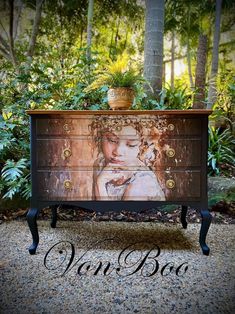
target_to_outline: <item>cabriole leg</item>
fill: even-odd
[[[26,217],[27,219],[28,225],[32,235],[33,241],[32,245],[29,248],[29,253],[31,254],[35,254],[36,252],[37,247],[39,242],[39,237],[37,223],[38,209],[36,208],[30,208],[28,212]]]
[[[187,215],[188,206],[182,206],[181,211],[181,222],[184,229],[188,228],[187,227],[186,215]]]
[[[212,217],[210,213],[207,208],[207,210],[202,210],[200,211],[202,220],[201,225],[201,227],[199,241],[201,247],[204,255],[209,255],[209,252],[210,250],[206,243],[206,236],[207,234],[211,223]]]
[[[57,216],[57,205],[53,205],[55,206],[51,206],[52,218],[51,222],[51,226],[52,228],[56,228]]]

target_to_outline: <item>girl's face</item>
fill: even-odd
[[[139,152],[140,138],[136,131],[134,127],[130,126],[122,127],[121,131],[110,132],[106,132],[103,134],[102,149],[106,163],[109,163],[122,166],[127,166],[135,163]]]

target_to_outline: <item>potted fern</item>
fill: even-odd
[[[108,86],[108,103],[110,107],[114,110],[123,109],[129,109],[133,102],[135,96],[136,88],[136,84],[145,80],[139,75],[134,67],[129,65],[127,53],[119,56],[116,61],[109,63],[107,67],[103,72],[98,74],[97,79],[90,84],[84,91],[89,91],[100,88],[105,85]]]

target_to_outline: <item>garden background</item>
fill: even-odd
[[[234,162],[235,158],[234,117],[235,84],[234,79],[235,57],[235,11],[234,2],[230,0],[203,1],[171,0],[162,1],[114,0],[59,0],[55,1],[45,0],[0,0],[0,174],[0,217],[2,221],[26,214],[30,195],[29,124],[29,118],[24,110],[31,109],[46,109],[93,110],[108,109],[107,96],[108,85],[104,85],[90,91],[89,86],[97,80],[98,75],[106,69],[107,65],[127,55],[128,65],[134,68],[136,74],[146,79],[135,84],[136,96],[131,110],[213,108],[208,131],[209,137],[208,170],[210,189],[210,206],[220,214],[228,214],[223,221],[233,221],[234,213]],[[142,219],[137,215],[123,213],[117,219]],[[166,212],[165,219],[174,219],[174,214]],[[62,212],[60,217],[68,218],[69,212]],[[82,218],[91,216],[82,212]],[[78,215],[71,211],[70,215],[74,216]],[[108,218],[115,218],[113,213]],[[152,216],[149,212],[148,219]]]

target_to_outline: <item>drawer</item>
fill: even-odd
[[[193,171],[189,170],[181,172],[173,171],[164,172],[140,171],[135,172],[127,171],[117,171],[107,170],[103,172],[104,184],[100,186],[101,195],[100,200],[136,200],[185,201],[189,200],[194,201],[200,199],[200,184],[201,176],[199,171]],[[93,195],[93,179],[97,182],[97,174],[92,171],[51,171],[52,172],[37,171],[37,195],[40,200],[65,200],[96,200],[95,195]],[[128,196],[128,189],[132,188],[131,196]],[[124,192],[127,195],[123,198]]]
[[[113,130],[114,132],[118,130],[123,126],[134,126],[138,129],[142,129],[143,133],[148,134],[152,133],[157,134],[163,134],[172,136],[187,135],[201,135],[201,120],[197,119],[189,118],[173,119],[168,116],[154,116],[150,115],[136,116],[122,116],[124,117],[116,116],[98,116],[100,115],[92,116],[65,116],[61,115],[58,117],[36,119],[36,133],[40,136],[50,135],[63,136],[68,136],[91,135],[91,129],[99,129],[108,128]]]
[[[116,159],[124,160],[128,158],[127,164],[121,167],[129,169],[143,168],[147,165],[157,169],[169,167],[190,167],[188,166],[200,167],[201,157],[201,143],[200,139],[169,139],[165,138],[160,140],[154,139],[141,148],[129,147],[129,145],[136,144],[136,141],[131,141],[131,137],[127,138],[123,137],[118,141],[122,143],[120,146],[113,144],[113,149],[115,149]],[[37,168],[66,167],[89,168],[93,168],[95,160],[97,156],[97,149],[90,139],[86,138],[81,138],[73,139],[69,138],[59,139],[49,138],[51,139],[38,139],[36,151]],[[135,150],[138,158],[131,158],[131,154]]]
[[[89,116],[85,116],[81,117],[77,116],[76,118],[73,116],[59,116],[58,118],[52,117],[54,118],[44,118],[36,119],[36,133],[38,136],[43,135],[66,136],[89,135],[89,127],[88,127],[91,121],[91,117]]]

